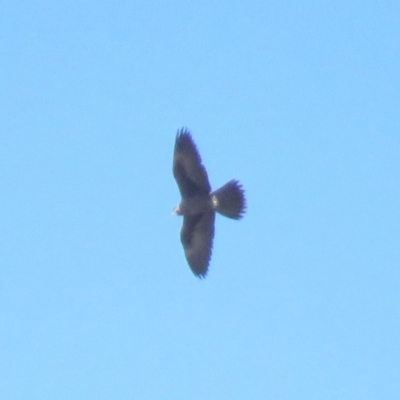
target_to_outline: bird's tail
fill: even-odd
[[[235,180],[231,180],[223,186],[217,190],[211,193],[213,205],[215,210],[221,214],[229,218],[236,219],[241,219],[246,209],[246,202],[244,194],[244,190],[239,182]]]

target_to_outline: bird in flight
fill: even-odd
[[[187,129],[183,128],[176,135],[173,160],[173,173],[181,194],[181,202],[174,210],[175,215],[183,215],[183,223],[180,235],[186,258],[191,269],[197,277],[204,278],[207,274],[212,252],[214,233],[215,212],[232,219],[241,219],[246,209],[246,202],[243,188],[237,180],[231,180],[217,190],[212,191],[206,170],[202,163],[199,153],[190,133]]]

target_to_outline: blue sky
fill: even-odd
[[[326,399],[398,399],[400,395],[400,155],[400,7],[397,1],[220,1],[111,1],[15,1],[3,1],[0,7],[0,311],[0,394],[3,399]],[[179,238],[181,219],[170,214],[180,198],[172,173],[172,153],[176,131],[184,125],[192,131],[214,189],[235,177],[245,185],[249,213],[239,222],[217,217],[213,259],[206,280],[195,279],[185,260]]]

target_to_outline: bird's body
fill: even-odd
[[[181,203],[175,208],[175,213],[184,217],[183,225],[181,231],[181,240],[189,265],[196,276],[204,277],[207,273],[212,251],[214,233],[215,211],[231,219],[240,219],[244,214],[246,207],[244,192],[238,181],[232,180],[212,193],[208,177],[195,144],[188,130],[182,128],[177,134],[175,143],[173,165],[173,172],[182,197]]]
[[[182,199],[180,205],[175,209],[176,215],[191,216],[204,212],[208,210],[212,207],[212,199],[208,196],[195,195],[195,196],[184,198]]]

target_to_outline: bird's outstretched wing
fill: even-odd
[[[194,142],[188,130],[183,128],[177,133],[175,144],[173,163],[173,173],[178,185],[182,198],[190,197],[191,196],[209,194],[211,189],[206,170],[202,164],[201,159]]]
[[[181,241],[184,247],[185,255],[190,267],[195,275],[201,277],[205,277],[207,273],[212,251],[214,231],[215,212],[210,210],[193,216],[184,216],[183,225],[181,231]]]

